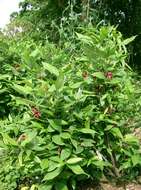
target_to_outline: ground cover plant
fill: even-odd
[[[1,117],[0,126],[0,160],[1,164],[0,175],[0,189],[5,190],[19,189],[26,190],[46,190],[53,189],[57,190],[78,189],[80,183],[89,180],[97,182],[103,178],[122,180],[130,180],[140,175],[141,156],[139,139],[133,135],[133,129],[138,123],[138,114],[140,102],[138,100],[139,91],[134,80],[134,74],[130,68],[126,63],[128,56],[126,45],[131,42],[134,38],[123,40],[122,35],[115,28],[110,26],[97,28],[92,26],[85,28],[79,28],[75,34],[75,44],[68,41],[60,47],[52,43],[47,41],[43,44],[30,39],[7,42],[5,48],[8,53],[4,55],[3,44],[1,47],[1,58],[6,57],[5,61],[7,65],[2,65],[3,71],[0,77],[1,85],[1,106],[4,111]]]

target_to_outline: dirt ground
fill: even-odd
[[[126,185],[123,187],[115,187],[109,184],[101,184],[101,189],[98,190],[141,190],[141,185],[134,184],[130,184]]]
[[[135,184],[133,183],[126,185],[118,187],[116,187],[108,183],[101,183],[100,185],[93,187],[95,186],[91,187],[83,187],[79,190],[141,190],[141,185]]]

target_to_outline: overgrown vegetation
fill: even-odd
[[[127,64],[129,56],[126,46],[136,38],[134,37],[123,39],[122,35],[115,27],[109,26],[94,26],[91,21],[90,16],[87,15],[86,22],[80,22],[78,17],[80,12],[80,5],[69,4],[63,13],[70,15],[61,17],[58,26],[54,17],[56,33],[50,33],[44,28],[46,27],[50,30],[49,26],[38,20],[41,15],[46,13],[45,8],[52,9],[48,7],[54,4],[44,2],[40,4],[42,9],[38,9],[39,1],[32,1],[32,7],[28,7],[26,18],[31,14],[31,23],[35,25],[36,31],[26,31],[18,32],[14,29],[19,29],[15,23],[26,21],[26,19],[20,20],[18,14],[12,22],[7,30],[5,35],[1,33],[0,42],[0,64],[1,68],[0,81],[0,94],[1,98],[0,103],[1,110],[0,133],[0,160],[1,164],[0,173],[0,189],[3,190],[37,190],[77,190],[83,181],[91,181],[98,182],[104,177],[110,180],[121,181],[132,180],[140,175],[141,158],[140,145],[139,139],[133,135],[133,131],[140,125],[140,118],[139,114],[140,108],[140,91],[137,84],[135,74]],[[22,5],[27,10],[28,1],[24,1]],[[62,2],[59,6],[61,12],[63,4],[62,0],[57,2]],[[77,14],[71,15],[76,8]],[[24,15],[24,9],[19,13]],[[39,28],[41,23],[43,31]],[[88,13],[86,9],[82,13]]]

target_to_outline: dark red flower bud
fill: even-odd
[[[39,119],[41,117],[41,113],[39,112],[37,108],[32,108],[32,113],[36,119]]]
[[[17,71],[18,70],[20,69],[20,64],[15,64],[14,67]]]
[[[22,136],[21,134],[17,141],[19,142],[23,141],[27,139],[27,135],[26,134],[22,134]]]
[[[113,76],[112,72],[108,72],[105,74],[106,78],[111,79],[113,78]]]
[[[88,77],[88,73],[89,72],[85,71],[82,73],[82,77],[85,79],[89,78]]]

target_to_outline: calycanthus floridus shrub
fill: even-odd
[[[42,46],[29,42],[18,44],[14,51],[20,58],[20,62],[17,67],[12,66],[11,80],[6,82],[11,98],[10,106],[12,107],[9,115],[7,119],[1,121],[1,138],[0,142],[2,159],[2,166],[6,162],[10,172],[6,174],[3,166],[1,169],[0,176],[4,175],[9,177],[1,177],[1,184],[11,184],[10,175],[12,180],[13,172],[15,176],[13,181],[14,185],[13,189],[18,188],[46,190],[53,189],[60,190],[77,189],[77,182],[89,179],[94,180],[100,180],[103,176],[120,178],[133,178],[138,175],[141,162],[141,156],[138,139],[133,135],[131,130],[134,125],[136,114],[136,106],[135,91],[132,79],[132,73],[126,64],[127,53],[125,45],[133,39],[122,40],[122,36],[112,27],[102,27],[101,29],[89,28],[81,33],[77,34],[77,45],[79,49],[70,53],[65,51],[72,47],[70,46],[63,49],[56,48],[53,44],[47,44]]]

